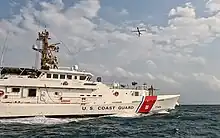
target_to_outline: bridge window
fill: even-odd
[[[139,92],[135,92],[135,96],[139,96]]]
[[[12,88],[12,92],[20,92],[20,88]]]
[[[77,76],[74,76],[74,79],[77,79]]]
[[[47,78],[51,78],[51,74],[47,74]]]
[[[65,79],[65,75],[60,75],[60,79]]]
[[[58,74],[53,74],[53,78],[55,79],[58,79]]]
[[[87,79],[87,81],[90,81],[91,80],[91,76],[88,76]]]
[[[68,79],[72,79],[72,75],[67,75],[67,77]]]
[[[29,89],[28,93],[28,97],[36,97],[36,89]]]
[[[85,80],[86,78],[86,76],[80,76],[80,80]]]

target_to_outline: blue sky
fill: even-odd
[[[101,8],[99,12],[99,15],[105,19],[111,22],[119,22],[112,19],[107,18],[104,16],[113,10],[115,10],[112,12],[119,12],[123,9],[125,9],[129,11],[129,15],[126,19],[133,20],[139,20],[148,22],[154,24],[166,25],[168,19],[167,16],[171,8],[179,6],[184,4],[188,2],[190,2],[190,0],[184,0],[178,1],[174,0],[170,0],[166,2],[162,2],[162,4],[160,0],[140,0],[138,1],[128,0],[112,1],[104,0],[99,2],[102,8]],[[0,17],[3,18],[7,18],[13,15],[12,12],[13,10],[13,13],[18,13],[21,7],[25,5],[27,0],[22,1],[16,0],[11,0],[5,1],[1,1],[0,10]],[[63,4],[64,2],[66,7],[67,8],[75,3],[79,1],[80,0],[63,0]],[[201,6],[201,9],[203,5],[201,4],[200,0],[193,0],[192,4]],[[49,2],[53,0],[51,0],[39,0]],[[12,6],[15,4],[16,2],[16,6]]]
[[[5,55],[4,65],[12,66],[33,66],[35,55],[31,49],[31,47],[35,42],[37,31],[44,28],[45,23],[52,34],[53,41],[58,42],[62,40],[68,47],[71,53],[62,44],[59,56],[60,65],[65,66],[71,66],[78,63],[81,68],[91,71],[96,75],[103,75],[105,82],[116,81],[130,83],[135,80],[141,83],[146,82],[160,88],[159,93],[170,94],[181,93],[181,103],[191,104],[200,103],[220,103],[220,77],[219,72],[220,68],[219,63],[220,55],[218,54],[220,50],[219,46],[220,22],[220,2],[217,0],[183,0],[179,1],[175,0],[170,0],[162,2],[158,0],[124,0],[116,1],[104,0],[100,1],[96,0],[85,0],[77,1],[63,0],[19,1],[9,1],[3,0],[0,5],[0,40],[3,43],[8,31],[9,37],[7,42],[8,50]],[[140,37],[130,31],[137,26],[148,30]],[[207,93],[209,97],[207,100]]]

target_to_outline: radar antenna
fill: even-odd
[[[57,58],[54,54],[54,53],[59,52],[59,47],[57,45],[61,43],[50,44],[49,45],[48,40],[52,38],[49,38],[49,32],[45,29],[44,31],[40,32],[38,32],[38,36],[37,41],[41,41],[42,43],[42,48],[38,48],[34,46],[33,47],[32,49],[41,53],[41,69],[47,70],[52,69],[58,69],[58,62]]]

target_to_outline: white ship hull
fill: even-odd
[[[124,113],[129,114],[137,113],[138,114],[159,114],[164,111],[166,111],[166,112],[175,108],[177,100],[179,99],[179,95],[163,95],[161,96],[148,96],[142,97],[142,99],[140,102],[132,103],[107,104],[94,105],[88,104],[89,105],[67,104],[22,104],[16,103],[18,104],[12,103],[14,104],[8,103],[1,103],[0,106],[0,118],[11,118],[32,117],[36,116],[55,117],[94,117],[108,115],[112,115]]]

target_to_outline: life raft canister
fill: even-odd
[[[63,85],[68,85],[68,83],[69,82],[65,81],[64,80]]]
[[[0,90],[0,97],[4,95],[4,91]]]
[[[117,91],[113,93],[113,95],[118,96],[119,95],[119,91],[118,93]]]

